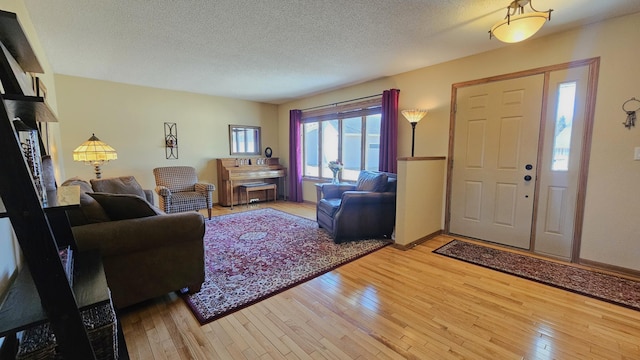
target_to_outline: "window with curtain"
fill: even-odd
[[[361,170],[378,170],[380,150],[381,99],[377,97],[369,100],[319,110],[303,111],[302,116],[303,127],[302,136],[303,162],[303,176],[307,178],[313,178],[332,179],[332,173],[328,166],[329,161],[339,161],[344,165],[341,175],[341,180],[356,181]]]

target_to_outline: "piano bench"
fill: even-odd
[[[239,190],[240,190],[239,195],[239,203],[241,199],[240,194],[244,191],[247,208],[249,205],[249,193],[252,191],[269,190],[273,191],[274,198],[274,202],[276,202],[277,196],[277,185],[273,183],[246,183],[238,186]]]

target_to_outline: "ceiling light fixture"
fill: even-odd
[[[506,43],[516,43],[527,39],[539,31],[546,21],[550,20],[551,13],[553,9],[543,12],[534,9],[530,0],[513,0],[507,8],[507,14],[505,19],[495,24],[489,32],[490,38],[495,37],[499,40]],[[528,4],[533,12],[527,13],[524,12],[524,6]]]

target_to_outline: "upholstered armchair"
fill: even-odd
[[[317,221],[320,227],[326,229],[331,235],[336,243],[357,239],[391,237],[395,224],[396,185],[397,181],[396,174],[382,172],[362,171],[356,184],[321,184],[321,198],[317,204]]]
[[[188,166],[171,166],[169,167],[161,167],[153,169],[156,185],[155,191],[159,196],[159,205],[162,210],[167,213],[172,213],[204,209],[208,209],[208,216],[210,220],[213,204],[213,192],[216,187],[212,184],[199,182],[196,173],[195,168]]]

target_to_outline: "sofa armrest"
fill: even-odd
[[[341,198],[343,193],[347,191],[351,191],[355,190],[356,186],[355,184],[336,184],[326,183],[321,185],[321,190],[322,196],[320,197],[326,199],[335,198]]]
[[[381,192],[359,191],[346,191],[342,194],[341,207],[342,208],[361,205],[368,204],[388,204],[395,203],[396,197],[396,193],[390,192]]]
[[[160,196],[165,197],[169,197],[171,196],[171,192],[167,187],[163,186],[156,186],[155,188],[155,192]]]
[[[204,217],[200,214],[195,212],[185,212],[164,215],[152,216],[141,218],[104,222],[72,227],[72,231],[79,251],[94,250],[99,250],[103,257],[146,250],[150,248],[155,248],[170,244],[183,243],[197,241],[202,242],[205,231]]]
[[[215,191],[215,187],[213,184],[207,183],[196,183],[195,186],[195,191],[200,192],[210,192]]]
[[[145,195],[145,199],[151,204],[155,206],[154,198],[153,193],[153,191],[148,189],[144,189],[143,191]]]

